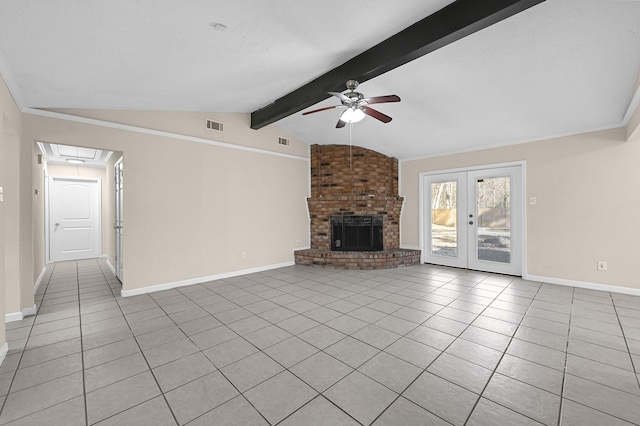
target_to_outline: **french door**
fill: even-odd
[[[523,209],[522,178],[521,166],[507,167],[423,175],[423,229],[422,250],[423,262],[484,271],[517,275],[522,275]]]

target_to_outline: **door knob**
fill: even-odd
[[[55,226],[59,226],[60,224],[59,223],[55,223]]]
[[[469,221],[469,223],[468,221],[469,225],[473,225],[473,221]]]

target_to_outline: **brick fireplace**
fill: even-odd
[[[311,145],[311,197],[307,199],[311,223],[311,249],[295,251],[296,264],[327,266],[350,269],[369,269],[388,268],[419,263],[421,251],[400,249],[399,245],[400,231],[399,226],[401,209],[404,199],[398,196],[398,160],[361,147],[341,145]],[[336,247],[335,238],[332,245],[332,234],[340,215],[346,219],[359,216],[382,217],[382,250],[366,251],[343,251]],[[332,228],[332,216],[335,220]]]

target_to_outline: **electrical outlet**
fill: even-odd
[[[535,197],[530,197],[530,205],[536,205],[537,201],[537,198]]]
[[[247,252],[245,251],[243,252],[242,253],[242,258],[247,258]]]
[[[600,271],[607,271],[607,262],[605,261],[597,261],[597,270]]]
[[[301,243],[301,240],[296,240],[295,243],[295,247],[300,247]]]

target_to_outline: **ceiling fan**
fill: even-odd
[[[367,115],[368,115],[384,123],[390,122],[392,118],[368,106],[372,104],[395,102],[400,102],[401,99],[396,95],[392,95],[364,98],[363,94],[355,91],[359,84],[356,80],[350,80],[346,82],[346,86],[350,91],[344,94],[337,92],[327,92],[331,95],[335,96],[340,99],[341,105],[332,106],[306,112],[301,115],[306,115],[322,111],[339,108],[347,108],[340,117],[338,122],[335,128],[342,128],[348,123],[352,123],[360,121]]]

